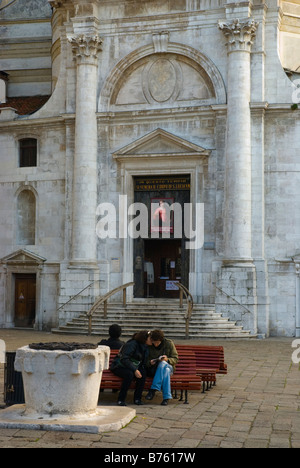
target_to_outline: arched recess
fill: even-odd
[[[215,64],[207,57],[196,49],[186,45],[170,42],[164,52],[157,52],[153,45],[144,46],[134,51],[119,62],[110,73],[100,94],[98,105],[98,112],[106,112],[124,106],[131,107],[148,108],[166,105],[170,106],[176,102],[176,107],[183,106],[222,104],[226,104],[226,89],[221,75]],[[131,88],[136,96],[140,93],[140,103],[138,98],[132,102],[119,99],[119,106],[118,99],[123,90],[124,95],[130,95]],[[193,80],[196,89],[202,88],[203,94],[189,95],[187,88],[193,89]],[[165,75],[165,80],[161,83],[155,84],[155,80],[163,75]],[[185,83],[187,79],[191,80],[187,87]],[[185,72],[190,69],[190,73]],[[132,81],[129,81],[130,76]]]
[[[18,191],[16,198],[16,244],[24,246],[31,245],[35,245],[36,241],[36,196],[34,191],[31,188],[27,187]]]

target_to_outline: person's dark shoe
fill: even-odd
[[[121,407],[126,407],[127,406],[125,402],[123,401],[119,401],[118,400],[117,405]]]
[[[140,406],[144,405],[144,403],[140,400],[135,400],[134,403],[135,405]]]
[[[148,393],[145,398],[147,398],[145,399],[149,401],[153,400],[154,396],[155,396],[156,390],[154,390],[150,389]]]
[[[163,406],[167,406],[168,405],[168,401],[170,400],[162,400],[164,401],[160,404]]]

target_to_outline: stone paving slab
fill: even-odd
[[[225,360],[228,365],[228,376],[218,376],[216,387],[204,394],[194,392],[190,394],[189,405],[185,405],[177,400],[173,400],[167,407],[160,407],[161,395],[156,396],[153,402],[142,407],[134,407],[137,411],[137,418],[118,433],[92,434],[64,433],[7,429],[0,429],[0,448],[104,448],[108,450],[119,449],[149,448],[154,449],[171,449],[220,448],[300,448],[300,380],[299,365],[292,363],[292,338],[271,338],[266,340],[217,340],[192,340],[192,344],[211,344],[225,346]],[[6,340],[7,350],[12,351],[31,342],[48,341],[62,341],[62,337],[40,332],[9,330],[0,330],[0,339]],[[113,406],[116,400],[116,395],[106,391],[102,396],[102,404]],[[86,341],[86,337],[79,336],[65,337],[63,341]],[[0,368],[0,404],[3,397],[3,373]],[[98,337],[89,337],[90,341],[97,343]]]

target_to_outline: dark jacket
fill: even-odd
[[[105,339],[101,341],[98,345],[100,346],[102,345],[110,347],[110,349],[115,350],[119,350],[126,343],[116,338],[110,338],[106,340]]]
[[[133,339],[125,344],[121,349],[118,355],[114,360],[111,366],[112,371],[117,368],[121,367],[122,368],[127,368],[135,372],[138,368],[142,367],[146,367],[146,364],[148,360],[149,353],[147,345],[140,343]]]

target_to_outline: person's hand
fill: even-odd
[[[163,357],[162,355],[161,361],[168,361],[168,358],[165,354]]]
[[[152,366],[156,364],[157,361],[155,360],[151,360],[150,363]]]
[[[136,370],[135,373],[136,378],[141,379],[142,377],[142,375],[140,371],[138,370]]]

